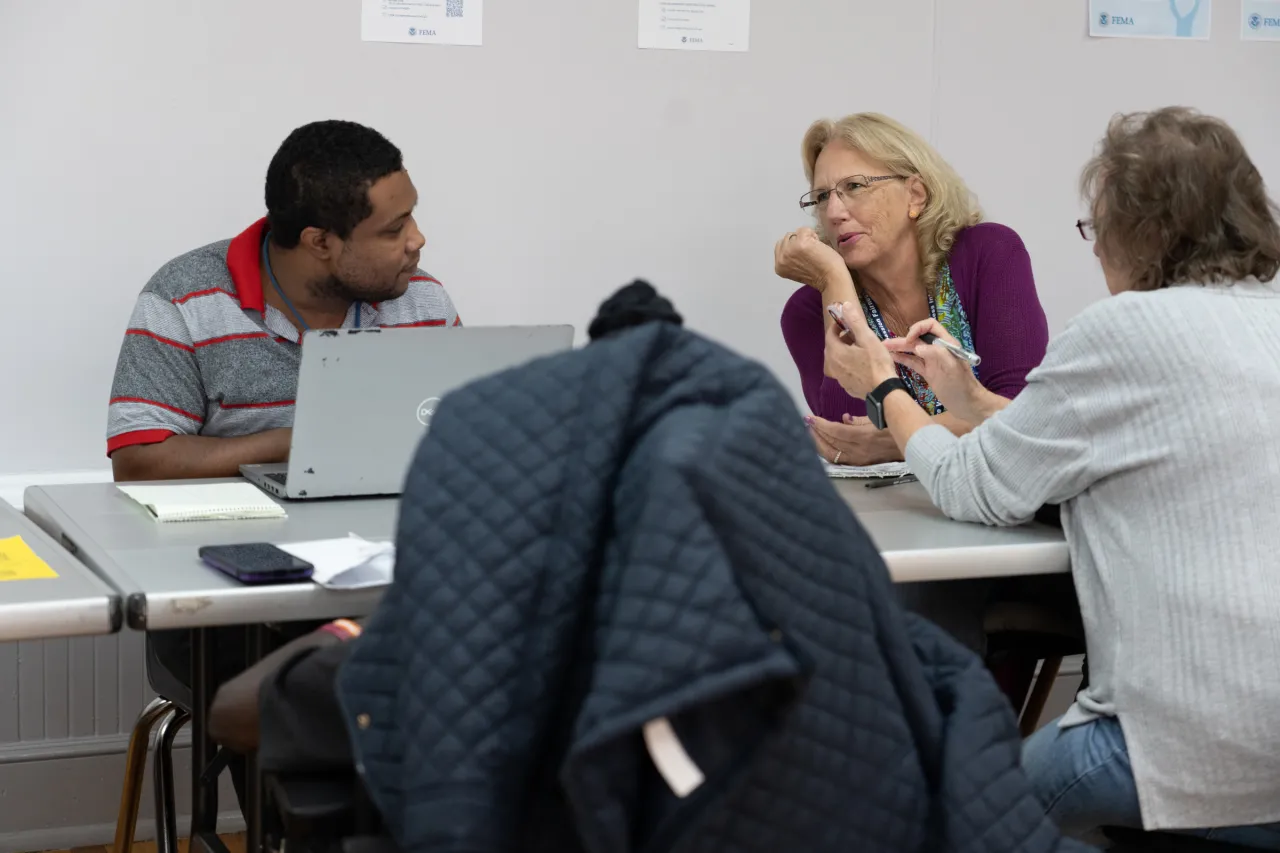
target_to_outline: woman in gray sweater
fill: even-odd
[[[938,507],[951,518],[994,525],[1024,524],[1043,503],[1059,503],[1087,636],[1090,682],[1065,716],[1027,740],[1023,763],[1048,812],[1066,832],[1086,837],[1105,825],[1184,830],[1280,851],[1280,806],[1280,283],[1280,225],[1259,173],[1229,126],[1182,108],[1114,120],[1082,180],[1093,218],[1077,223],[1083,237],[1092,239],[1113,297],[1087,308],[1055,340],[1014,401],[986,392],[962,360],[919,340],[926,331],[950,339],[934,321],[919,322],[908,337],[883,343],[862,324],[829,332],[825,368],[851,394],[867,396]],[[929,422],[910,395],[893,385],[895,360],[920,372],[949,410],[980,426],[961,438]]]

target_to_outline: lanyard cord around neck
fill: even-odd
[[[262,245],[262,264],[267,273],[272,286],[285,304],[298,326],[300,334],[311,329],[279,284],[275,276],[269,259],[268,246],[268,235],[264,235]],[[359,329],[361,322],[361,303],[357,300],[356,305],[354,327]]]
[[[864,312],[881,340],[887,340],[894,337],[873,299],[868,294],[862,293]],[[904,366],[898,365],[897,370],[899,376],[908,387],[909,391],[913,396],[917,396],[917,389],[912,377],[913,372]],[[932,295],[928,302],[930,316],[933,320],[938,320],[937,309]]]

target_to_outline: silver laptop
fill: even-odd
[[[572,347],[572,326],[533,326],[334,330],[307,331],[303,343],[289,463],[240,466],[241,475],[270,494],[289,500],[354,496],[399,495],[412,457],[443,395],[472,381]]]

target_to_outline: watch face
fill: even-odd
[[[884,423],[882,401],[873,396],[869,396],[866,400],[866,405],[868,418],[872,424],[878,429],[884,429]]]

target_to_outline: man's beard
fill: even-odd
[[[311,291],[316,297],[339,299],[349,302],[378,302],[394,299],[397,295],[394,284],[383,286],[353,284],[335,275],[331,275],[311,285]]]

